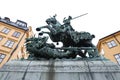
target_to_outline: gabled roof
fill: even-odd
[[[113,35],[120,33],[120,29],[119,31],[113,33],[100,39],[98,40],[102,40]]]
[[[0,22],[2,22],[15,27],[18,28],[25,30],[28,30],[27,23],[23,21],[19,20],[18,20],[15,22],[9,21],[11,20],[7,17],[3,18],[5,19],[0,18]]]
[[[98,51],[100,48],[101,42],[104,41],[104,40],[114,36],[117,34],[120,34],[120,30],[118,31],[117,31],[111,34],[100,39],[99,40],[97,45]]]

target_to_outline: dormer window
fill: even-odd
[[[27,27],[27,23],[19,20],[17,20],[16,23],[17,24],[20,26],[25,27]]]
[[[8,22],[10,22],[10,18],[6,17],[3,19]]]

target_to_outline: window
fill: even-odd
[[[110,40],[107,44],[109,48],[111,48],[117,46],[116,42],[113,40],[111,42]]]
[[[6,55],[1,53],[0,54],[0,62],[1,64]]]
[[[27,23],[19,20],[17,20],[16,24],[18,24],[20,26],[27,27]]]
[[[5,46],[11,48],[14,44],[16,42],[9,40],[5,43],[4,47]]]
[[[15,31],[12,36],[19,38],[18,37],[20,36],[20,32],[17,32]]]
[[[4,38],[0,36],[0,41]]]
[[[114,54],[116,61],[117,59],[118,64],[120,64],[120,53],[115,55]]]
[[[5,34],[9,33],[10,29],[6,28],[4,28],[1,32],[5,33]]]

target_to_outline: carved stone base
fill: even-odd
[[[0,70],[0,80],[120,80],[120,66],[112,62],[107,60],[108,61],[97,60],[99,61],[91,61],[85,60],[81,61],[77,60],[51,60],[47,61],[47,60],[36,61],[32,61],[22,60],[24,61],[18,60],[13,60],[15,61],[10,61],[3,66]]]

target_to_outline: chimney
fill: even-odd
[[[5,21],[10,22],[10,18],[6,17],[4,17],[4,19]]]

